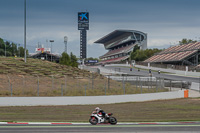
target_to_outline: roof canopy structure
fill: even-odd
[[[108,49],[113,45],[110,45],[108,48],[107,45],[112,44],[115,44],[116,45],[117,41],[119,46],[122,43],[124,43],[124,41],[120,42],[120,40],[125,40],[126,37],[130,37],[130,36],[133,38],[127,38],[127,41],[134,40],[137,42],[141,42],[147,40],[147,34],[144,33],[140,31],[132,30],[116,30],[112,32],[101,38],[94,42],[95,43],[99,43],[104,44],[105,48]],[[145,43],[143,47],[145,47],[141,49],[145,49],[147,48],[147,44]]]
[[[60,58],[58,55],[51,54],[47,52],[40,52],[35,54],[29,57],[33,58],[40,59],[51,61],[54,61],[58,63]]]
[[[144,61],[144,62],[155,63],[179,63],[189,65],[198,65],[199,54],[200,48],[200,42],[195,42],[197,43],[193,43],[182,45],[171,47],[159,53],[158,54],[151,57]]]
[[[125,35],[132,35],[133,33],[137,33],[142,35],[145,36],[146,36],[146,34],[142,32],[134,30],[116,30],[112,32],[105,36],[94,42],[95,43],[102,43],[103,44],[113,39],[114,38],[116,38],[124,34]]]

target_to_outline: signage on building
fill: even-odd
[[[89,30],[89,24],[87,23],[78,23],[78,30]]]
[[[40,52],[44,53],[42,52],[46,52],[50,53],[50,48],[36,48],[36,53]]]
[[[89,13],[87,12],[78,12],[78,23],[89,23]]]
[[[98,63],[98,60],[89,60],[86,62],[91,63]]]
[[[80,30],[80,59],[84,59],[87,58],[87,54],[86,56],[87,52],[87,30],[89,30],[89,12],[78,12],[78,30]]]
[[[87,12],[78,12],[78,30],[89,30],[89,13]]]

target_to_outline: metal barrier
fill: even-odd
[[[188,82],[178,81],[174,81],[167,79],[152,77],[146,77],[131,75],[123,75],[115,74],[103,76],[96,73],[91,73],[90,75],[78,76],[74,77],[69,75],[59,76],[61,75],[41,76],[38,75],[34,76],[12,75],[0,75],[0,96],[85,96],[108,95],[115,95],[130,94],[149,93],[162,92],[180,90],[185,89],[189,89],[190,84]]]

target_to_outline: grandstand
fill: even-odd
[[[141,47],[139,48],[145,50],[147,47],[147,34],[144,33],[139,31],[133,30],[116,30],[94,42],[95,43],[99,43],[103,44],[106,50],[108,50],[108,52],[101,56],[100,55],[100,59],[103,60],[99,63],[103,64],[116,63],[122,62],[126,62],[128,60],[129,56],[135,45],[137,45]]]
[[[197,43],[191,43],[183,45],[175,46],[169,48],[151,57],[144,61],[144,62],[151,63],[171,64],[178,65],[184,65],[195,66],[199,64],[200,46],[200,42],[195,42]]]

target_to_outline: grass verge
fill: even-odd
[[[198,98],[194,99],[191,98],[187,99],[164,100],[156,101],[143,102],[131,103],[110,104],[102,105],[81,105],[59,106],[34,106],[30,107],[24,106],[18,107],[20,106],[8,107],[0,107],[0,121],[19,121],[40,122],[88,122],[89,116],[96,106],[98,106],[108,113],[112,112],[119,122],[137,122],[141,121],[145,122],[146,121],[150,122],[157,121],[200,121],[200,99]]]

